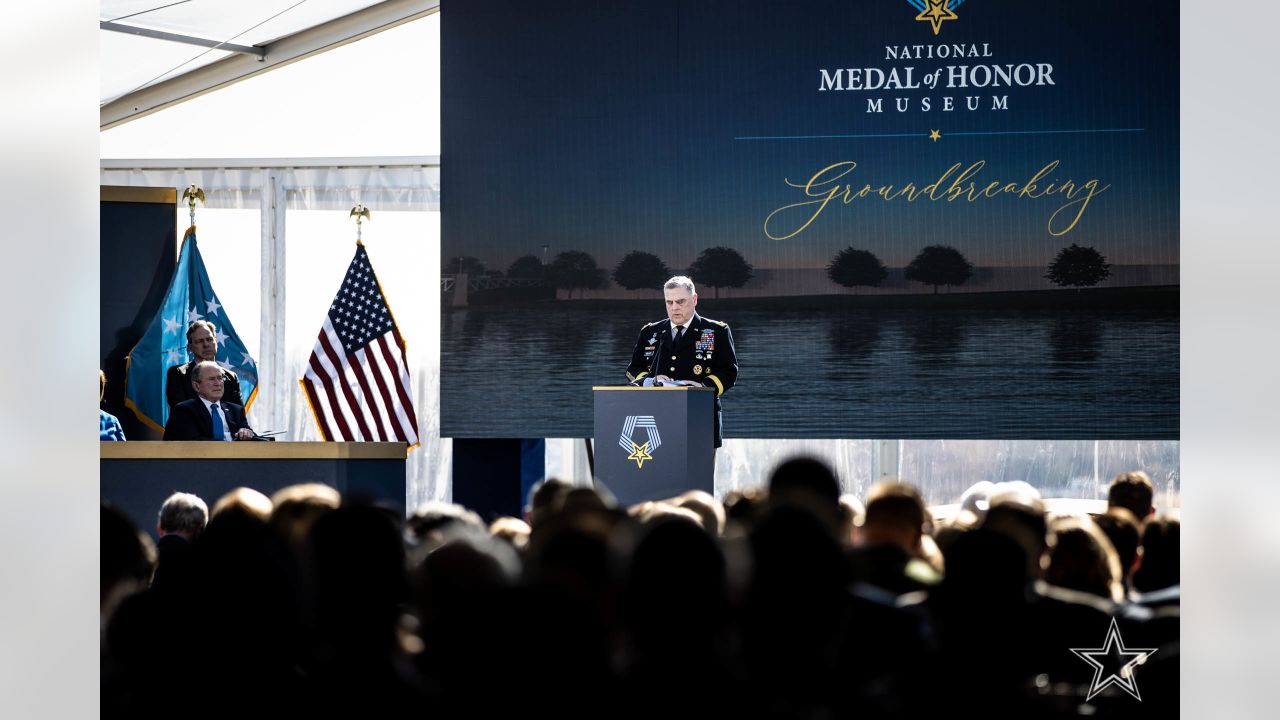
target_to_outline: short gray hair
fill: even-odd
[[[675,276],[666,281],[664,285],[664,290],[668,289],[683,288],[687,290],[692,295],[696,295],[696,290],[693,281],[689,276]]]
[[[215,367],[221,375],[224,369],[217,362],[208,360],[201,360],[191,367],[189,379],[193,383],[201,381],[201,376],[200,374],[205,367]]]
[[[170,533],[179,532],[194,535],[202,531],[207,523],[209,514],[207,505],[201,498],[193,494],[179,492],[171,495],[163,503],[159,513],[159,527],[162,532]]]

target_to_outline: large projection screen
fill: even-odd
[[[726,438],[1177,439],[1179,426],[1178,7],[1168,3],[887,0],[883,2],[656,0],[642,2],[471,0],[451,6],[442,22],[442,435],[449,437],[585,437],[591,434],[591,386],[620,383],[642,325],[664,318],[660,275],[695,270],[701,314],[731,326],[739,364],[738,384],[724,396]]]

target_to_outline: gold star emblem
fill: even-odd
[[[938,35],[940,31],[942,22],[949,20],[955,20],[959,18],[954,12],[947,7],[949,0],[926,0],[928,8],[920,13],[914,18],[918,21],[926,21],[931,23],[934,35]]]
[[[940,139],[940,134],[939,130],[934,129],[929,132],[929,139],[935,142]]]
[[[653,460],[652,456],[648,452],[650,443],[647,442],[642,445],[638,445],[632,441],[632,453],[627,456],[627,460],[633,460],[637,463],[637,467],[642,469],[643,463],[647,460]]]

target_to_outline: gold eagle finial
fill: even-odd
[[[371,211],[364,205],[358,202],[351,210],[349,214],[349,218],[355,218],[357,226],[357,244],[362,244],[362,222],[365,220],[371,220]]]
[[[190,209],[194,210],[197,199],[200,203],[204,203],[206,199],[204,191],[193,184],[183,191],[182,199],[187,202]]]

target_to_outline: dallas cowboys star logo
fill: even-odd
[[[1073,653],[1094,667],[1094,675],[1086,701],[1091,700],[1108,686],[1115,685],[1141,702],[1141,698],[1134,676],[1134,667],[1143,663],[1158,650],[1154,648],[1125,648],[1115,618],[1112,619],[1102,647],[1098,648],[1071,648]]]

